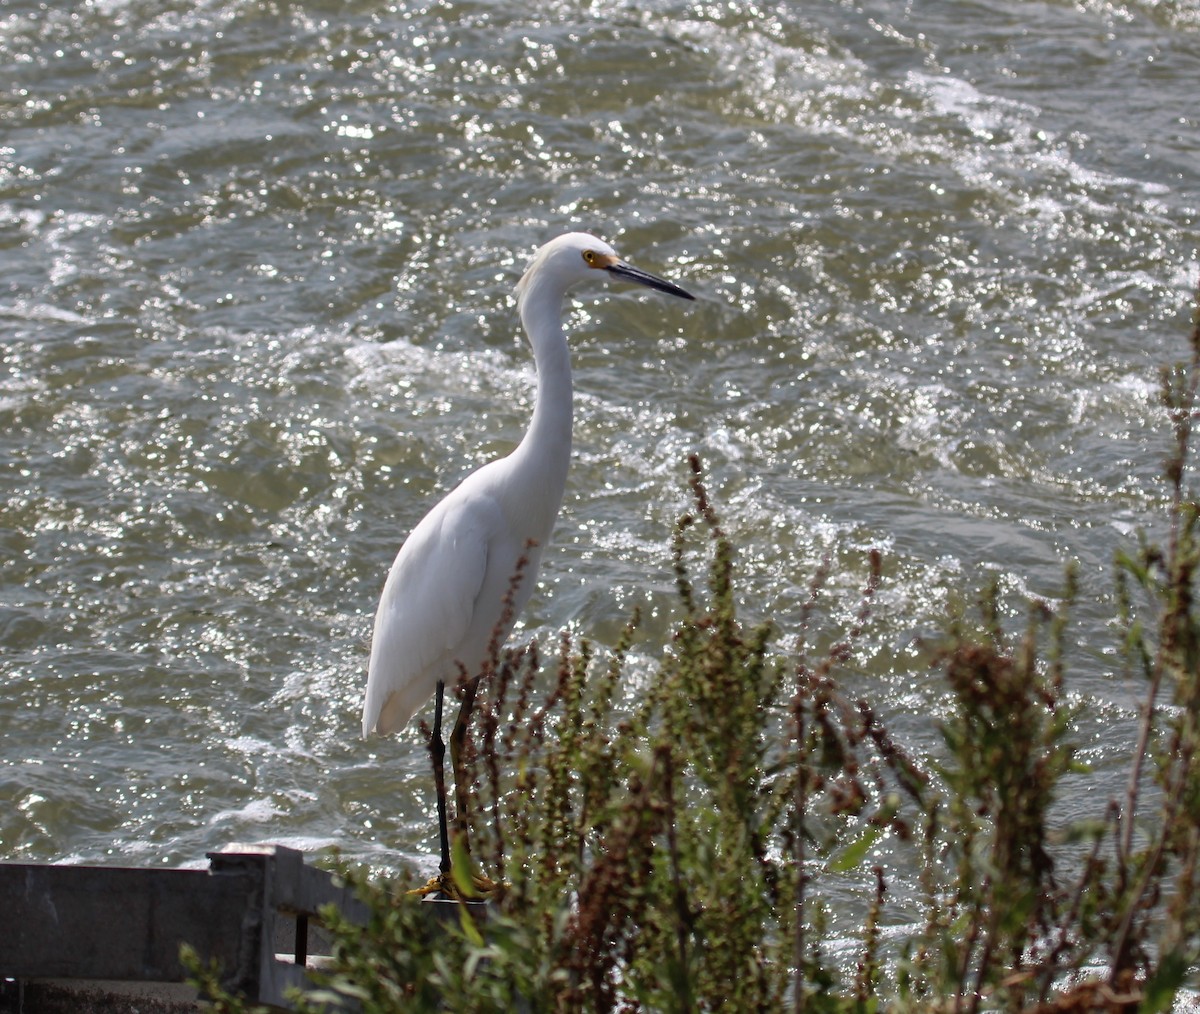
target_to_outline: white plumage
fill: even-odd
[[[471,677],[482,671],[494,632],[502,644],[512,625],[496,630],[504,611],[504,601],[523,555],[527,558],[512,604],[511,618],[518,616],[529,598],[562,501],[570,459],[572,419],[572,384],[568,348],[562,325],[562,306],[569,287],[590,277],[620,277],[692,300],[692,296],[677,286],[623,263],[608,244],[585,233],[568,233],[541,247],[516,287],[519,314],[533,349],[538,378],[535,408],[529,429],[515,451],[476,470],[423,517],[404,543],[389,572],[375,618],[363,716],[363,735],[391,733],[403,727],[434,693],[440,680],[453,686],[463,669]]]

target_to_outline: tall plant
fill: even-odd
[[[1063,825],[1055,805],[1069,779],[1088,778],[1073,741],[1078,709],[1067,702],[1068,611],[1080,592],[1069,569],[1060,606],[1030,602],[1025,623],[1014,631],[995,587],[984,592],[976,620],[958,619],[928,661],[946,680],[942,751],[920,765],[908,756],[869,701],[848,696],[840,678],[868,621],[882,563],[872,555],[857,616],[837,637],[825,630],[820,605],[829,594],[824,568],[813,579],[795,631],[741,620],[734,551],[709,500],[697,459],[690,462],[691,507],[677,523],[671,548],[678,603],[669,640],[656,661],[634,663],[637,617],[607,654],[564,635],[552,660],[544,662],[536,646],[498,658],[481,683],[465,747],[471,783],[461,788],[458,821],[473,849],[457,848],[456,869],[476,868],[504,886],[488,902],[482,923],[465,904],[448,924],[433,922],[405,879],[379,882],[347,869],[372,913],[364,928],[327,913],[337,942],[332,966],[298,1006],[308,1012],[352,998],[365,1011],[621,1011],[792,1010],[814,1012],[1168,1010],[1200,962],[1200,623],[1195,595],[1200,558],[1200,509],[1190,483],[1200,367],[1200,317],[1197,313],[1188,364],[1165,372],[1162,397],[1173,425],[1166,540],[1147,539],[1118,561],[1118,595],[1126,668],[1146,689],[1125,797],[1078,825]],[[882,931],[891,901],[883,868],[867,864],[885,837],[911,851],[924,896],[904,903],[920,927],[889,950]],[[831,882],[847,878],[868,898],[860,910],[857,960],[829,956]],[[197,963],[196,973],[224,1010],[240,1008]],[[469,896],[477,880],[462,874],[459,889]]]

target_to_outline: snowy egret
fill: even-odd
[[[568,347],[562,324],[563,302],[568,288],[587,279],[623,279],[689,300],[695,298],[679,286],[626,264],[606,242],[584,233],[568,233],[540,247],[515,289],[519,314],[533,350],[538,379],[534,411],[527,433],[513,452],[476,470],[427,513],[404,542],[388,574],[375,618],[362,723],[363,735],[391,733],[403,727],[432,695],[437,694],[432,750],[438,775],[444,750],[440,734],[442,696],[446,682],[485,671],[493,636],[501,644],[533,591],[540,562],[562,501],[569,464],[572,433],[572,382]],[[449,870],[443,783],[438,776],[442,872]],[[457,790],[461,791],[452,737],[452,753]],[[460,714],[456,734],[465,720]]]

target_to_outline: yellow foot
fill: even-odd
[[[497,897],[502,893],[507,885],[494,881],[482,873],[471,873],[466,879],[467,883],[463,883],[464,878],[451,871],[438,874],[421,887],[410,890],[410,894],[425,896],[439,894],[445,899],[461,901],[482,901]]]

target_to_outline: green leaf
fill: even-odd
[[[844,847],[839,854],[830,860],[828,868],[832,873],[846,873],[859,867],[868,851],[879,841],[883,834],[882,829],[870,824],[858,838],[853,840]]]
[[[452,836],[451,849],[451,876],[460,895],[465,898],[474,898],[479,896],[472,878],[474,864],[466,843],[465,836],[460,834],[456,834]]]
[[[484,939],[467,904],[459,902],[459,908],[460,922],[463,933],[471,945],[478,948],[484,946]]]
[[[1173,1008],[1176,995],[1188,976],[1192,963],[1176,950],[1162,957],[1155,972],[1149,977],[1144,990],[1144,997],[1138,1009],[1145,1014],[1169,1011]]]

